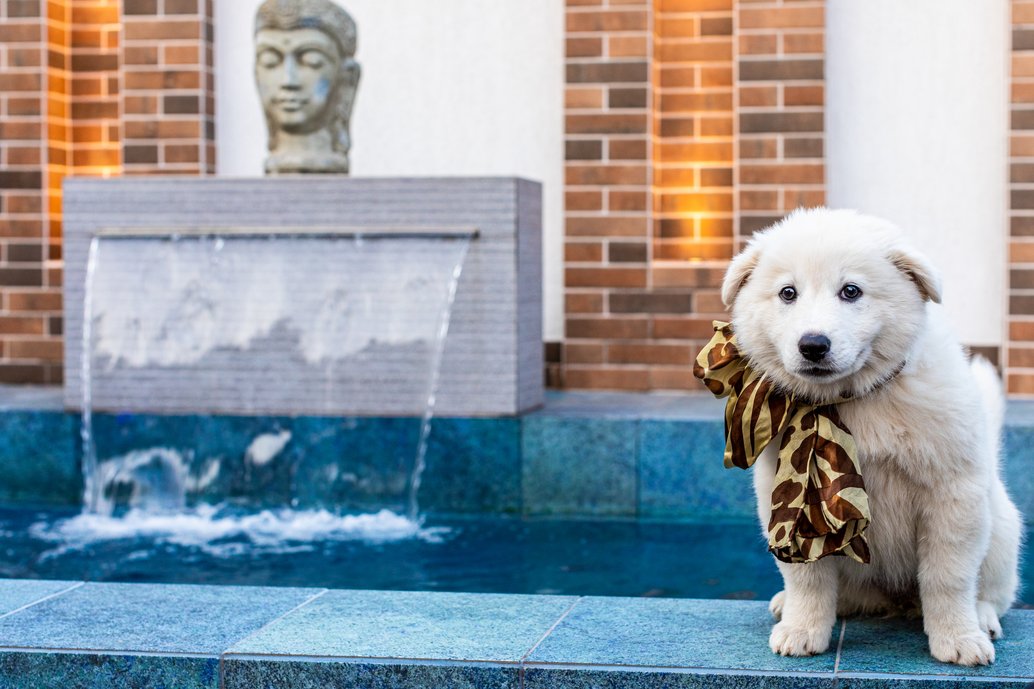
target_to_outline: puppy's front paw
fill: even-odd
[[[986,665],[993,663],[995,659],[995,650],[988,635],[981,631],[957,636],[941,635],[930,635],[930,652],[937,660],[948,663],[954,663],[965,666]]]
[[[813,627],[792,626],[784,621],[777,623],[773,628],[769,639],[770,647],[775,653],[785,656],[808,656],[823,653],[828,649],[832,630],[829,626]]]
[[[978,623],[981,629],[987,633],[992,640],[1000,639],[1004,636],[997,613],[993,605],[985,601],[978,601],[976,609],[977,613]]]
[[[769,604],[769,610],[775,620],[777,621],[781,620],[785,599],[785,591],[780,591],[774,595]]]

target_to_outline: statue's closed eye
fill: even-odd
[[[278,51],[271,49],[263,49],[257,56],[256,60],[258,65],[264,68],[270,68],[275,67],[283,61],[283,57]]]
[[[328,56],[324,53],[322,51],[309,49],[303,52],[299,57],[299,61],[304,65],[311,68],[316,69],[322,68],[324,66],[330,61]]]

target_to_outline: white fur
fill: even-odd
[[[1017,594],[1021,517],[1006,492],[998,471],[999,439],[1004,401],[994,368],[981,359],[970,364],[939,309],[940,281],[927,260],[905,243],[899,231],[887,222],[848,211],[817,209],[796,212],[775,226],[756,235],[730,266],[722,289],[741,348],[752,364],[785,390],[820,403],[848,393],[856,398],[838,407],[856,441],[873,517],[866,534],[873,559],[867,566],[843,557],[828,557],[811,564],[778,564],[785,586],[769,607],[779,621],[772,630],[770,647],[782,655],[810,655],[827,650],[837,614],[897,613],[910,606],[921,609],[932,655],[940,661],[971,665],[992,663],[995,655],[991,639],[1002,637],[999,621]],[[764,450],[753,471],[761,525],[767,528],[779,439]],[[824,334],[831,342],[824,375],[816,375],[797,347],[803,334]],[[852,303],[838,296],[846,282],[860,286],[863,295]],[[778,295],[784,286],[794,286],[798,297],[788,304]]]

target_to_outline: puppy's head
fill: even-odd
[[[731,262],[722,286],[722,299],[732,307],[733,327],[743,353],[757,369],[786,391],[820,403],[845,394],[860,395],[894,374],[905,361],[923,326],[927,302],[940,302],[940,279],[924,257],[905,244],[899,231],[888,222],[849,211],[814,209],[796,212],[770,228],[755,235],[744,250]]]

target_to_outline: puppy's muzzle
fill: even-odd
[[[799,350],[803,357],[809,361],[817,363],[823,360],[829,352],[831,348],[831,341],[825,335],[817,334],[806,334],[800,338],[798,345]]]

